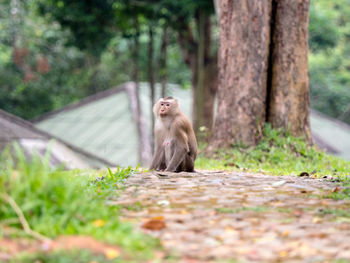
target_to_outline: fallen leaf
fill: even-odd
[[[280,251],[279,256],[285,258],[283,257],[287,257],[288,256],[288,252],[284,250],[282,251]]]
[[[235,228],[231,227],[227,226],[229,227],[225,227],[225,231],[224,229],[225,233],[230,234],[236,233],[237,232]]]
[[[98,219],[94,221],[93,222],[92,224],[96,227],[101,227],[106,223],[103,221],[104,220]]]
[[[157,202],[158,205],[163,206],[169,206],[170,204],[171,203],[167,200],[161,200]]]
[[[326,238],[328,235],[325,233],[312,233],[307,236],[310,238]]]
[[[303,215],[304,211],[301,209],[296,209],[298,210],[295,210],[291,213],[296,217],[301,217]]]
[[[240,168],[240,166],[233,162],[228,162],[223,165],[233,167]]]
[[[272,183],[272,187],[279,187],[287,183],[287,181],[283,180],[281,181],[280,181]]]
[[[142,227],[143,228],[156,231],[156,230],[160,230],[165,228],[166,227],[166,223],[164,222],[164,218],[160,217],[154,217],[143,224]]]
[[[109,248],[105,250],[104,253],[107,259],[112,259],[117,258],[120,254],[120,252],[118,250],[110,248]]]
[[[334,193],[336,193],[340,191],[341,189],[341,188],[337,186],[338,187],[333,188],[332,191]]]
[[[164,216],[157,216],[150,218],[153,220],[160,220],[164,221],[165,220]]]
[[[323,220],[322,219],[318,217],[314,217],[312,221],[314,223],[319,223]]]
[[[284,231],[281,233],[282,237],[288,237],[290,234],[290,232],[286,230],[287,231]]]

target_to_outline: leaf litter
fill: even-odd
[[[226,262],[226,260],[236,260],[240,262],[330,262],[339,261],[350,262],[350,200],[326,199],[322,197],[342,190],[334,181],[326,178],[319,179],[306,175],[281,177],[250,173],[201,171],[196,173],[188,173],[168,174],[162,177],[152,173],[133,174],[126,182],[126,189],[119,197],[115,203],[139,204],[140,210],[122,209],[122,219],[133,222],[140,230],[160,239],[166,250],[165,256],[173,255],[180,262]],[[166,262],[165,257],[162,262]]]

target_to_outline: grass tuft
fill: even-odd
[[[272,129],[270,125],[266,125],[263,138],[256,147],[252,147],[248,148],[241,145],[234,145],[232,148],[219,151],[209,158],[202,153],[196,161],[196,167],[200,169],[244,170],[254,172],[264,172],[275,175],[290,175],[288,174],[298,175],[304,171],[311,175],[319,177],[330,175],[338,178],[343,182],[350,183],[350,162],[330,155],[322,151],[315,146],[309,146],[303,138],[296,138],[281,130]],[[202,145],[201,148],[205,149],[206,145]]]
[[[144,258],[150,256],[154,248],[159,245],[157,240],[133,231],[132,226],[119,220],[119,206],[113,205],[106,205],[106,200],[116,195],[122,181],[135,171],[129,167],[125,169],[118,168],[114,174],[109,168],[108,172],[91,171],[83,176],[80,170],[68,171],[50,168],[46,161],[34,156],[29,163],[17,145],[17,162],[7,156],[3,156],[0,165],[0,194],[11,197],[22,211],[32,230],[50,238],[55,238],[60,235],[88,235],[105,242],[118,245],[135,255],[139,255]],[[14,238],[19,238],[26,235],[13,208],[7,202],[0,202],[0,237],[8,234],[4,231],[9,228],[18,230],[10,234]]]

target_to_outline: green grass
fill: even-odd
[[[110,260],[106,259],[102,256],[96,255],[84,250],[80,251],[55,251],[51,253],[38,253],[34,255],[21,255],[15,259],[11,260],[10,263],[19,263],[17,262],[26,263],[38,262],[43,263],[81,263],[93,262],[104,263],[111,262]],[[119,261],[111,261],[114,262],[121,262]]]
[[[135,171],[131,168],[119,169],[115,172],[79,171],[80,170],[68,171],[57,169],[52,169],[39,158],[35,157],[28,163],[24,156],[17,147],[17,161],[15,162],[5,154],[0,163],[0,196],[8,195],[15,201],[22,211],[32,230],[50,238],[54,238],[60,235],[88,235],[102,241],[121,246],[126,251],[136,257],[148,258],[152,256],[152,251],[160,244],[154,239],[133,231],[132,226],[128,224],[120,222],[119,217],[120,207],[113,205],[106,205],[107,200],[116,196],[124,179]],[[4,233],[1,229],[10,228],[18,230],[11,234],[15,238],[26,236],[14,210],[6,201],[0,199],[0,238]],[[96,219],[103,224],[96,224]]]
[[[261,212],[265,213],[266,212],[270,211],[270,208],[265,206],[259,206],[255,207],[247,207],[229,208],[217,208],[216,211],[220,213],[239,213],[244,211]]]
[[[232,170],[258,172],[263,172],[275,175],[299,175],[302,171],[320,177],[330,175],[335,176],[345,183],[350,183],[350,162],[330,155],[320,150],[315,146],[310,146],[301,138],[297,138],[279,130],[274,130],[268,124],[264,131],[264,137],[256,147],[247,148],[239,145],[235,145],[228,149],[217,151],[213,157],[206,157],[205,154],[200,154],[196,162],[196,168],[203,169],[213,169]],[[202,153],[207,145],[201,145]]]

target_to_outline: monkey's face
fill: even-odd
[[[162,117],[166,116],[170,112],[172,107],[172,103],[169,101],[163,100],[165,101],[160,101],[159,114]]]
[[[171,115],[175,110],[177,106],[177,102],[176,100],[171,98],[172,99],[167,98],[165,99],[160,99],[158,103],[159,108],[158,109],[158,113],[161,117],[165,117],[170,114]]]

